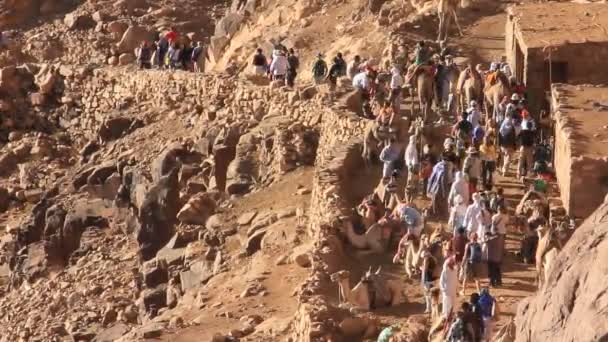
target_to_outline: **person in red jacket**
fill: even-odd
[[[165,37],[169,43],[170,44],[172,44],[174,42],[176,42],[179,37],[179,36],[177,32],[174,27],[171,27],[169,33],[168,31],[165,35]]]

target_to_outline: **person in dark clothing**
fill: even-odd
[[[289,49],[287,60],[288,62],[287,74],[286,77],[287,85],[290,87],[294,87],[295,81],[295,79],[297,75],[297,71],[299,67],[299,58],[297,57],[293,48]]]
[[[152,52],[147,41],[143,41],[140,47],[137,59],[138,63],[140,69],[150,69],[151,67],[151,62]]]
[[[518,136],[518,140],[520,147],[520,156],[518,170],[518,178],[524,178],[533,168],[535,135],[535,131],[531,129],[529,121],[522,121],[522,129]]]
[[[266,58],[261,48],[258,48],[255,55],[254,55],[252,63],[253,67],[253,71],[255,75],[262,76],[266,74],[268,67],[268,63]]]
[[[466,231],[465,227],[459,227],[456,232],[455,236],[453,237],[452,244],[452,251],[455,256],[456,262],[461,263],[464,256],[465,250],[466,245],[468,241],[466,235]]]
[[[338,52],[334,60],[334,64],[336,64],[339,66],[338,69],[338,75],[339,77],[343,77],[347,75],[347,64],[345,60],[344,60],[341,52]]]
[[[491,286],[497,287],[502,285],[502,278],[501,267],[503,252],[503,247],[501,241],[497,235],[492,235],[489,231],[486,235],[486,242],[488,257],[487,255],[487,259],[488,274]]]
[[[162,36],[158,41],[156,45],[157,45],[157,58],[156,62],[160,69],[165,67],[165,57],[168,51],[169,47],[169,43],[166,37]]]
[[[187,43],[183,45],[182,50],[181,56],[180,56],[182,60],[181,61],[182,69],[187,70],[191,69],[191,60],[193,48],[190,45],[190,43]]]
[[[327,75],[327,79],[329,82],[329,87],[333,92],[337,86],[337,80],[341,75],[343,71],[343,67],[342,62],[345,66],[345,64],[344,60],[341,60],[340,54],[339,56],[335,57]]]
[[[426,306],[425,313],[431,312],[432,308],[432,298],[431,290],[436,279],[437,279],[436,274],[437,262],[428,248],[422,252],[422,283],[424,291],[425,300]]]
[[[191,58],[191,62],[193,66],[193,71],[196,72],[202,72],[201,65],[199,64],[199,60],[202,53],[203,53],[203,49],[202,42],[198,41],[200,42],[197,42],[196,46],[192,51]]]
[[[472,293],[468,304],[469,310],[469,314],[467,318],[473,328],[474,333],[475,337],[475,342],[481,342],[483,335],[483,320],[481,312],[481,308],[479,304],[479,293]]]
[[[461,118],[452,128],[452,134],[456,139],[456,155],[457,153],[459,163],[455,165],[460,167],[460,161],[464,160],[465,153],[466,149],[470,146],[474,128],[470,121],[467,120],[469,114],[465,111],[461,113]]]

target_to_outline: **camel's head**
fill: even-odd
[[[374,272],[372,270],[371,265],[370,267],[366,273],[365,273],[361,279],[361,282],[365,284],[368,283],[373,282],[375,278],[378,278],[381,274],[381,267],[377,267],[379,268]]]
[[[332,282],[339,282],[345,279],[348,279],[350,275],[350,272],[345,270],[341,270],[343,271],[339,271],[330,275],[330,278]]]

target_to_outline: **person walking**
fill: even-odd
[[[440,289],[442,296],[442,313],[443,317],[447,320],[453,312],[457,297],[458,279],[456,264],[454,256],[450,256],[444,263],[440,278]]]
[[[401,99],[402,88],[404,84],[404,78],[401,74],[400,70],[394,66],[391,71],[390,91],[390,95],[389,100],[394,109],[394,112],[399,115],[401,107]]]
[[[462,204],[468,204],[470,197],[470,191],[468,182],[466,181],[464,172],[458,170],[455,174],[454,182],[452,183],[450,192],[448,198],[448,204],[450,208],[454,207],[456,204],[456,196],[460,195],[462,198]]]
[[[452,239],[452,252],[455,258],[457,265],[461,265],[464,258],[466,247],[468,240],[466,236],[466,231],[462,225],[454,231],[454,235]]]
[[[482,173],[482,161],[477,150],[473,145],[466,150],[467,156],[464,161],[463,166],[463,172],[468,176],[469,190],[470,195],[477,192],[477,186],[478,182],[481,177]]]
[[[435,270],[438,266],[437,261],[428,248],[422,251],[422,268],[421,272],[422,284],[424,293],[425,301],[425,313],[430,313],[432,310],[432,303],[431,290],[434,286],[434,282],[436,281]]]
[[[316,61],[314,62],[312,70],[313,78],[315,85],[319,85],[323,83],[328,75],[328,69],[327,64],[323,59],[323,54],[318,52]]]
[[[480,295],[478,301],[479,309],[480,309],[483,322],[483,337],[482,341],[486,342],[490,342],[493,331],[494,324],[498,317],[499,312],[497,302],[493,296],[491,296],[489,289],[486,287],[481,290]]]
[[[150,48],[149,44],[147,41],[143,41],[138,52],[137,60],[140,69],[151,69],[151,62],[152,52]]]
[[[352,61],[347,67],[347,73],[348,77],[352,80],[360,71],[361,62],[361,58],[359,55],[355,55]]]
[[[465,220],[464,224],[467,230],[467,234],[470,235],[477,232],[480,224],[479,219],[479,214],[482,210],[481,203],[481,197],[479,193],[475,193],[472,195],[473,203],[469,205],[465,214]]]
[[[466,244],[462,261],[462,267],[463,271],[462,276],[462,284],[461,295],[466,295],[467,281],[473,281],[478,292],[480,289],[480,283],[479,279],[483,278],[485,274],[484,269],[482,247],[478,239],[477,233],[470,234],[470,241]]]
[[[503,164],[501,168],[501,172],[503,177],[507,174],[512,154],[513,154],[516,146],[516,137],[515,126],[513,120],[513,116],[511,113],[507,113],[504,120],[500,125],[498,133],[498,141],[500,148],[503,160]]]
[[[361,100],[361,111],[364,117],[369,118],[373,118],[373,114],[371,110],[370,100],[371,101],[370,95],[372,80],[370,72],[366,71],[357,74],[353,79],[352,85],[355,89]]]
[[[530,121],[522,121],[522,129],[519,133],[518,138],[520,146],[520,151],[518,167],[518,179],[522,180],[526,177],[528,173],[532,171],[533,167],[533,163],[535,136],[535,132],[531,128]]]
[[[456,195],[454,201],[454,205],[450,211],[450,216],[448,222],[448,227],[453,234],[456,235],[457,230],[465,226],[465,219],[467,207],[464,203],[464,198],[460,195]]]
[[[299,59],[295,53],[294,49],[290,47],[288,54],[287,60],[288,64],[286,78],[287,84],[288,86],[293,88],[295,84],[295,79],[298,73],[298,69],[300,64]]]
[[[338,78],[342,76],[343,71],[345,64],[344,60],[340,58],[338,57],[339,56],[335,57],[331,66],[327,74],[326,78],[329,82],[329,87],[330,91],[335,91],[337,84]]]
[[[441,217],[447,214],[447,198],[449,194],[448,189],[450,185],[448,181],[449,179],[449,166],[447,161],[442,156],[440,162],[435,165],[429,179],[426,191],[429,198],[431,198],[433,214],[437,216]]]
[[[287,73],[288,65],[288,61],[285,55],[284,51],[276,49],[273,53],[273,58],[269,68],[270,73],[271,72],[273,81],[278,81],[284,83],[285,81],[285,77]]]
[[[499,287],[502,283],[501,270],[501,266],[503,255],[503,248],[502,243],[500,237],[496,234],[492,234],[491,232],[487,232],[484,241],[487,252],[487,267],[489,282],[492,287]]]
[[[416,135],[411,135],[409,139],[409,143],[405,151],[404,157],[405,165],[407,169],[408,173],[406,185],[406,188],[411,188],[415,189],[417,188],[416,184],[418,180],[418,177],[420,165],[416,143]]]
[[[400,160],[401,150],[397,144],[395,138],[390,138],[388,143],[381,152],[379,158],[384,164],[383,171],[383,177],[391,177],[394,170],[398,169],[397,161]]]
[[[195,47],[192,52],[191,58],[191,62],[193,66],[193,71],[196,73],[200,73],[204,71],[204,61],[203,54],[203,45],[201,41],[197,42]]]
[[[157,46],[156,54],[156,58],[157,60],[155,62],[159,69],[162,69],[166,67],[166,54],[167,54],[170,47],[169,43],[165,36],[161,37],[160,37],[156,44]]]
[[[258,76],[262,76],[266,75],[268,66],[267,60],[261,48],[256,49],[256,53],[253,58],[252,64],[253,68],[253,73]]]
[[[496,168],[497,154],[496,148],[493,141],[492,137],[488,136],[484,138],[483,144],[480,145],[480,149],[482,165],[482,184],[485,190],[491,190],[493,186],[493,174]]]

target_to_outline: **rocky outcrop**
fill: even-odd
[[[608,257],[608,200],[580,226],[569,241],[565,248],[561,251],[551,267],[549,276],[542,288],[535,296],[528,298],[520,304],[516,318],[517,333],[516,341],[603,341],[608,339],[608,293],[605,288],[608,281],[608,270],[606,264]]]

